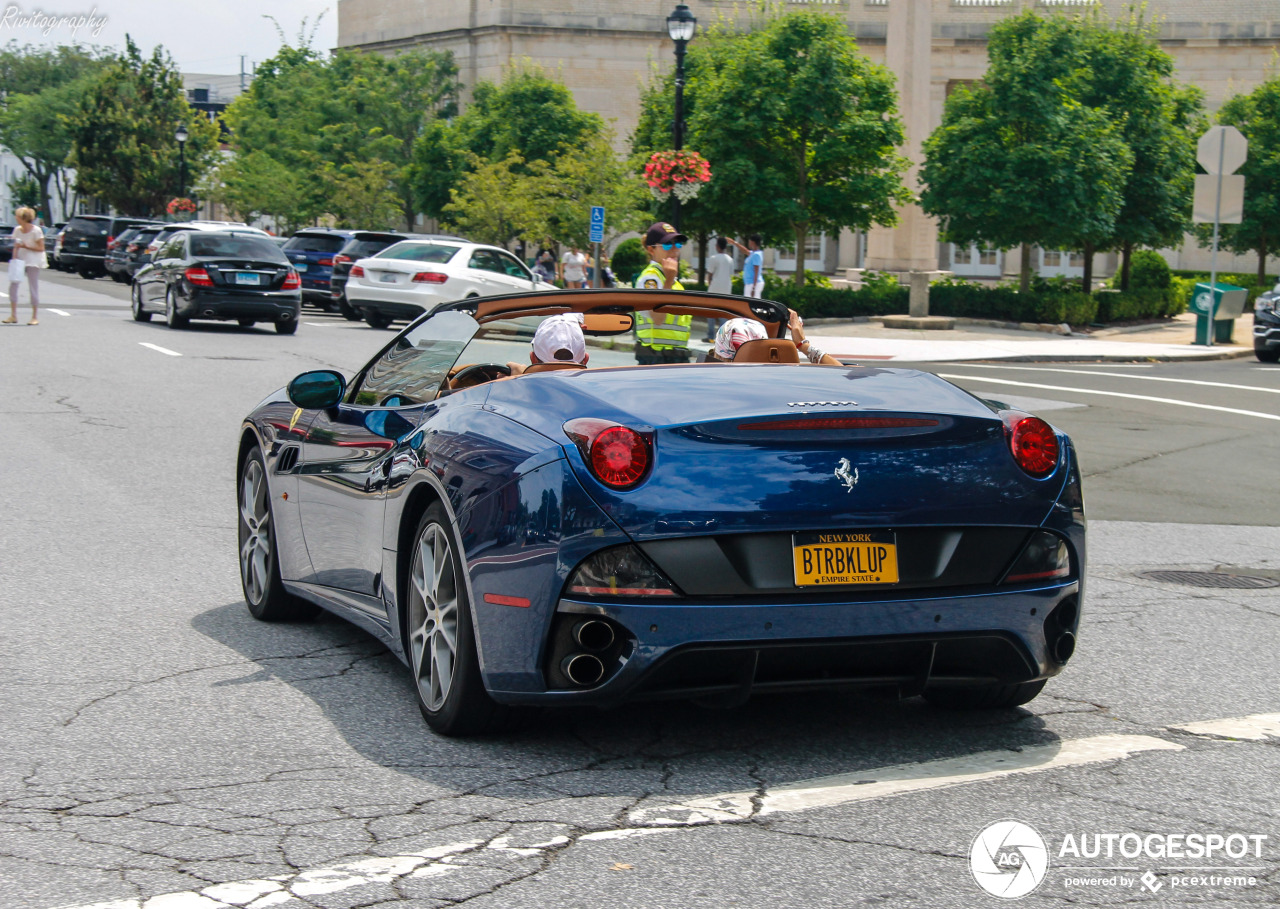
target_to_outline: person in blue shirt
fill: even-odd
[[[748,237],[748,245],[744,246],[736,240],[730,240],[736,247],[747,254],[743,267],[744,296],[755,298],[761,298],[764,289],[762,243],[762,237],[758,234],[753,234]]]

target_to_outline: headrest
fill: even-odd
[[[772,363],[797,364],[801,362],[799,352],[792,340],[766,338],[744,342],[738,349],[733,359],[733,363]]]
[[[520,375],[525,375],[538,372],[544,372],[560,370],[578,370],[587,368],[584,365],[575,363],[549,362],[544,363],[532,364],[526,367]]]

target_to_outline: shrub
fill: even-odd
[[[1152,250],[1136,250],[1130,257],[1130,291],[1137,291],[1151,289],[1163,291],[1168,288],[1173,277],[1170,267],[1162,256]]]
[[[613,271],[619,281],[628,285],[632,285],[637,275],[648,263],[649,259],[639,238],[630,238],[620,243],[613,253],[610,264]]]

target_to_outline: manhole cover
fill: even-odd
[[[1280,580],[1262,577],[1206,571],[1170,570],[1150,570],[1139,572],[1137,576],[1157,581],[1204,588],[1258,589],[1280,587]]]

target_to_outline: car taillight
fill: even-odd
[[[938,420],[924,418],[877,417],[813,417],[738,424],[739,431],[798,431],[815,430],[917,428],[938,426]]]
[[[365,275],[364,269],[360,266],[357,265],[352,267],[349,273],[349,278],[363,278]]]
[[[184,277],[187,281],[193,285],[210,287],[213,286],[213,282],[205,269],[198,267],[192,267],[185,270]]]
[[[301,280],[297,272],[291,268],[287,274],[282,285],[283,290],[299,289],[301,285]]]
[[[414,275],[412,279],[412,283],[420,283],[438,285],[444,284],[449,279],[446,274],[434,272],[419,272]]]
[[[138,244],[134,243],[130,243],[126,248],[126,252],[131,253],[136,252],[138,248]]]
[[[637,485],[645,476],[651,464],[652,436],[607,420],[592,418],[578,418],[564,423],[564,430],[576,444],[594,475],[606,485],[616,489],[626,489]]]
[[[341,265],[350,264],[353,260],[346,255],[338,254],[333,258],[332,263],[334,265]],[[325,264],[322,260],[321,264]]]
[[[1034,533],[1001,583],[1024,583],[1065,578],[1070,575],[1070,558],[1069,549],[1064,539],[1050,532],[1041,530]]]
[[[1059,460],[1060,449],[1056,433],[1046,422],[1036,417],[1015,411],[1002,411],[1001,416],[1005,426],[1006,437],[1015,461],[1023,471],[1035,478],[1044,478],[1054,472]]]
[[[569,593],[584,596],[671,597],[680,595],[673,582],[634,545],[628,544],[596,552],[581,563],[570,577],[567,589]]]
[[[115,242],[115,238],[109,236],[107,239],[106,247],[108,250],[114,248]]]
[[[159,247],[159,243],[154,241],[148,245],[146,249],[146,253],[153,254]]]
[[[322,258],[316,263],[320,266],[332,266],[335,260],[332,258]]]

